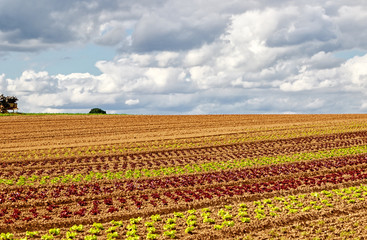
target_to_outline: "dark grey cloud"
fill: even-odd
[[[286,12],[282,17],[278,23],[277,29],[270,37],[267,41],[267,44],[271,47],[279,47],[283,46],[296,45],[311,41],[328,42],[336,38],[338,33],[338,28],[336,24],[332,22],[330,18],[326,14],[324,9],[319,6],[315,7],[306,6],[301,8],[289,8],[289,12]]]
[[[53,47],[66,46],[77,43],[95,42],[97,44],[112,46],[119,46],[121,51],[135,51],[184,50],[201,46],[202,44],[214,41],[224,30],[231,15],[253,8],[261,7],[261,4],[254,2],[242,3],[236,0],[226,1],[211,0],[206,2],[192,1],[144,0],[140,1],[126,0],[122,1],[114,0],[67,0],[63,1],[53,0],[37,0],[33,1],[11,0],[0,1],[0,51],[36,51],[45,50]],[[126,31],[133,32],[132,46],[126,43]]]
[[[34,51],[45,50],[54,47],[66,46],[77,43],[85,43],[101,38],[97,35],[101,26],[112,19],[115,21],[123,21],[124,19],[133,20],[135,12],[131,10],[135,6],[132,1],[125,1],[109,0],[105,1],[67,0],[60,1],[56,0],[42,0],[28,1],[16,0],[6,1],[0,1],[0,51]],[[123,34],[120,39],[123,39]],[[117,43],[114,40],[113,44]]]
[[[64,24],[55,22],[52,18],[52,13],[57,11],[60,12],[65,10],[68,5],[73,6],[73,1],[25,1],[16,0],[12,1],[0,1],[0,31],[5,35],[1,40],[13,44],[18,44],[24,40],[39,39],[45,43],[49,43],[66,42],[72,40],[73,36],[69,28]]]
[[[210,44],[223,34],[230,21],[231,16],[250,11],[290,8],[277,22],[277,29],[265,42],[271,47],[279,47],[300,44],[315,41],[326,43],[339,38],[341,34],[349,36],[343,37],[343,45],[349,46],[357,44],[365,47],[365,33],[359,31],[366,19],[364,15],[365,7],[358,1],[338,2],[328,2],[321,4],[317,1],[297,1],[297,5],[292,1],[242,1],[232,0],[226,1],[212,0],[204,2],[200,1],[146,0],[139,1],[127,0],[123,1],[113,0],[67,0],[63,1],[53,0],[41,0],[29,1],[15,0],[9,1],[5,0],[0,2],[0,51],[36,51],[58,46],[66,46],[70,44],[92,42],[97,44],[117,47],[121,52],[130,51],[146,52],[167,50],[172,51],[187,50],[200,47],[204,44]],[[357,34],[363,37],[350,37]],[[132,40],[128,36],[132,31]],[[342,45],[334,43],[333,47]]]
[[[132,43],[133,50],[140,52],[159,51],[174,51],[187,50],[199,47],[206,43],[211,43],[222,34],[226,26],[226,22],[221,15],[213,14],[208,14],[208,16],[203,16],[199,19],[190,19],[190,16],[185,16],[185,19],[178,19],[181,17],[175,16],[170,16],[166,18],[159,14],[154,13],[148,16],[145,16],[139,21],[133,34],[133,45]]]

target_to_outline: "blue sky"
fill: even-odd
[[[7,77],[12,78],[17,78],[24,71],[31,69],[35,71],[47,71],[50,75],[63,74],[69,74],[77,72],[85,73],[86,72],[97,75],[102,73],[95,66],[95,62],[103,60],[110,61],[115,57],[116,51],[113,47],[101,46],[91,43],[86,44],[81,46],[69,47],[62,49],[51,49],[46,51],[26,53],[22,52],[15,52],[9,53],[9,55],[0,60],[1,65],[0,68],[0,72],[6,74]]]
[[[333,54],[337,57],[345,59],[349,59],[354,57],[357,56],[364,56],[367,52],[366,50],[356,49],[351,49],[347,50],[337,51]]]
[[[0,0],[0,93],[18,96],[21,112],[87,112],[94,107],[100,107],[111,113],[155,114],[286,113],[363,113],[367,111],[367,33],[364,26],[367,21],[367,3],[358,0],[324,1],[270,1],[210,0],[206,1],[148,0],[135,1],[101,0],[36,0],[32,1],[10,0]]]

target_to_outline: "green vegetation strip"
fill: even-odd
[[[190,164],[183,166],[164,167],[159,169],[139,169],[115,172],[94,172],[92,171],[85,175],[79,174],[74,175],[70,174],[55,177],[43,176],[42,177],[34,175],[30,177],[22,176],[16,179],[0,179],[0,184],[11,185],[33,185],[38,182],[40,184],[54,184],[74,182],[99,180],[106,179],[110,180],[119,179],[138,179],[144,177],[156,177],[194,173],[208,172],[212,171],[236,169],[274,164],[280,164],[308,160],[314,160],[326,158],[337,157],[367,153],[367,145],[353,147],[319,151],[315,152],[299,153],[291,155],[267,156],[256,158],[239,159],[226,161],[212,162],[200,164]]]

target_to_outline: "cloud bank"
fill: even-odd
[[[93,107],[101,107],[112,113],[163,114],[252,113],[346,113],[365,112],[367,108],[367,34],[364,30],[367,19],[367,5],[357,1],[328,1],[321,3],[317,1],[204,1],[173,1],[163,0],[159,1],[101,1],[46,1],[41,1],[23,8],[24,15],[14,12],[24,1],[6,1],[0,3],[0,56],[16,51],[38,51],[89,43],[116,48],[116,57],[111,61],[97,61],[95,65],[102,74],[79,73],[50,75],[47,70],[39,72],[29,69],[12,79],[6,77],[6,73],[0,74],[0,91],[18,96],[21,110],[25,112],[86,112]],[[341,58],[338,53],[357,50],[363,54],[350,58]],[[15,19],[16,14],[23,17]]]

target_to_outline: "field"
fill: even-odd
[[[367,234],[367,115],[227,115],[171,116],[89,115],[53,115],[1,116],[2,133],[0,140],[0,239],[216,239],[364,239]]]

